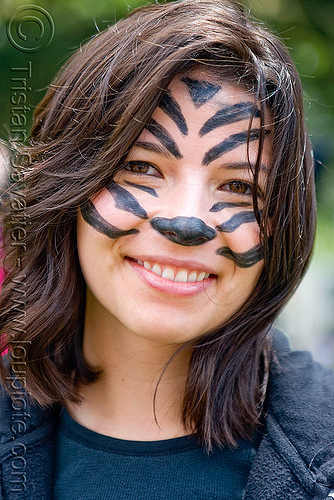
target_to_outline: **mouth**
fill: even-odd
[[[131,258],[128,259],[138,264],[138,265],[168,281],[178,283],[196,283],[201,282],[206,279],[213,275],[208,272],[202,271],[202,270],[182,268],[163,264],[151,261],[144,260],[144,261]]]
[[[148,285],[152,288],[169,295],[184,296],[196,295],[201,293],[216,282],[218,276],[209,272],[209,269],[201,269],[202,266],[189,262],[184,262],[173,259],[164,259],[165,262],[151,260],[137,259],[129,257],[124,258],[131,266],[140,278]]]

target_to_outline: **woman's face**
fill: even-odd
[[[97,318],[102,314],[112,329],[124,328],[139,336],[165,343],[179,344],[209,332],[230,318],[243,304],[253,291],[263,268],[263,263],[259,239],[259,229],[254,216],[252,198],[252,174],[249,168],[247,149],[247,138],[254,97],[239,87],[227,84],[215,85],[205,73],[194,71],[187,77],[175,78],[135,144],[121,170],[110,184],[85,205],[78,217],[78,250],[81,267],[87,284],[87,314]],[[259,183],[264,192],[267,173],[270,164],[271,142],[269,129],[265,141]],[[251,164],[255,164],[257,154],[260,119],[256,116],[251,125],[249,156]],[[261,192],[258,204],[261,208]]]

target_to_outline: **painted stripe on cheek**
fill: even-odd
[[[115,201],[115,204],[118,209],[126,211],[133,214],[142,219],[148,219],[148,216],[146,212],[140,205],[136,198],[130,193],[125,189],[120,186],[120,185],[113,181],[106,188],[112,195]]]
[[[89,200],[80,208],[82,216],[87,223],[91,226],[97,231],[103,234],[112,239],[116,239],[123,236],[139,233],[138,229],[123,230],[116,227],[112,225],[102,217],[91,200]]]
[[[128,181],[125,181],[126,183],[127,184],[138,189],[143,191],[146,192],[154,197],[158,197],[158,195],[156,191],[152,188],[147,186],[145,186]]]
[[[233,261],[234,261],[237,266],[241,268],[248,268],[254,265],[263,259],[263,253],[260,245],[254,247],[250,250],[243,253],[234,252],[228,247],[222,247],[217,250],[216,253]]]
[[[221,224],[216,226],[216,229],[221,232],[229,233],[233,232],[243,224],[257,221],[255,215],[253,211],[245,211],[247,212],[243,212],[235,214],[227,221]]]
[[[244,207],[248,207],[248,208],[252,205],[248,202],[218,202],[214,204],[209,211],[212,212],[217,212],[221,211],[226,208]]]

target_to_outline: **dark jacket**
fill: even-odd
[[[262,440],[253,463],[244,500],[317,500],[334,499],[334,373],[314,363],[309,353],[291,352],[285,339],[280,335],[276,335],[274,345],[278,360],[272,363],[268,394],[268,404]],[[26,398],[22,389],[17,389],[16,399],[12,402],[4,393],[0,402],[0,457],[1,471],[0,496],[2,500],[50,500],[52,496],[52,477],[57,421],[61,410],[58,406],[46,411],[31,405],[25,410]]]

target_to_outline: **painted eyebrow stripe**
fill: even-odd
[[[146,212],[140,205],[137,200],[133,195],[116,183],[116,182],[112,181],[106,188],[112,195],[114,197],[116,208],[129,212],[133,214],[142,219],[148,219],[148,216]]]
[[[188,127],[185,119],[180,107],[178,103],[174,98],[169,90],[167,89],[164,94],[159,104],[159,106],[175,123],[180,131],[184,135],[188,135]]]
[[[254,105],[252,102],[243,102],[232,105],[227,105],[222,108],[215,113],[211,118],[206,121],[202,127],[199,132],[200,137],[221,126],[233,123],[239,121],[243,120],[252,116],[253,109]],[[260,111],[256,108],[254,116],[257,118],[260,117]]]
[[[229,259],[235,262],[238,267],[244,268],[248,268],[254,265],[258,262],[263,259],[263,255],[262,250],[260,245],[254,247],[250,250],[243,253],[234,252],[228,247],[222,247],[217,250],[216,253]]]
[[[139,233],[139,230],[134,228],[129,230],[123,230],[116,227],[112,225],[102,217],[90,199],[85,204],[80,207],[81,213],[85,221],[96,230],[101,233],[112,239],[116,239],[123,236]]]
[[[166,148],[175,158],[179,159],[183,157],[180,152],[174,140],[165,128],[158,123],[152,118],[145,127],[148,131],[152,133]]]
[[[230,233],[235,231],[240,225],[256,221],[256,219],[255,215],[253,211],[246,211],[248,212],[243,212],[235,214],[227,221],[221,224],[216,226],[216,230],[220,231],[221,232]]]
[[[149,194],[155,197],[158,197],[158,195],[156,191],[153,188],[146,186],[134,183],[129,181],[125,181],[126,183],[127,184],[138,189],[148,193]]]
[[[230,135],[229,137],[220,143],[209,150],[204,156],[202,163],[203,165],[207,165],[224,154],[236,148],[242,144],[247,143],[249,137],[249,143],[259,138],[260,129],[254,129],[249,132],[242,132]]]
[[[207,81],[201,81],[189,78],[190,77],[185,77],[180,80],[187,85],[190,95],[195,107],[199,107],[201,106],[213,98],[216,93],[222,88]]]
[[[218,202],[214,204],[209,211],[212,212],[217,212],[221,211],[226,208],[244,207],[248,207],[248,208],[252,205],[248,202]]]

